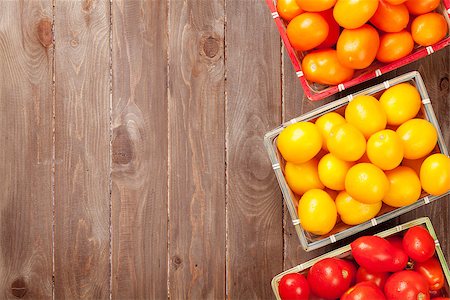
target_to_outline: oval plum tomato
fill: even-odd
[[[398,5],[406,2],[408,0],[384,0],[384,1],[393,5]]]
[[[374,61],[380,44],[379,35],[377,31],[371,26],[366,24],[361,27],[356,29],[344,29],[339,37],[336,48],[339,62],[344,66],[354,69],[363,69],[369,66]]]
[[[416,262],[414,265],[414,270],[418,272],[424,276],[427,280],[429,284],[429,289],[433,291],[439,291],[443,286],[445,281],[443,272],[439,260],[435,257],[433,257],[428,260],[424,262]]]
[[[373,16],[370,21],[375,27],[385,32],[398,32],[406,28],[408,24],[409,20],[409,13],[407,8],[405,4],[393,5],[383,0],[380,0],[377,10]]]
[[[399,32],[393,33],[389,33],[383,34],[380,38],[380,46],[377,53],[376,57],[378,61],[386,63],[395,61],[404,57],[411,53],[414,47],[414,41],[411,34],[408,31],[404,30]]]
[[[403,143],[404,157],[408,159],[418,159],[427,155],[434,149],[438,139],[437,131],[433,124],[424,119],[416,118],[407,121],[397,128],[396,132],[400,137]]]
[[[281,299],[286,300],[308,300],[310,292],[309,287],[307,280],[304,275],[297,273],[290,273],[292,274],[287,274],[282,277],[279,284],[278,289]]]
[[[434,44],[442,40],[446,36],[448,31],[448,27],[447,23],[445,19],[441,14],[435,13],[429,13],[427,14],[421,15],[414,19],[411,26],[411,30],[412,36],[415,42],[420,45],[425,46],[429,46]]]
[[[430,299],[428,282],[426,280],[422,275],[414,271],[405,270],[407,271],[403,271],[395,273],[389,277],[385,285],[384,290],[386,296],[388,300],[396,300],[400,299],[405,300],[426,300]]]
[[[441,195],[450,190],[450,158],[443,154],[438,153],[431,155],[424,160],[420,168],[420,179],[423,189],[430,194],[435,195]]]
[[[315,122],[316,126],[318,127],[322,134],[324,143],[323,142],[322,149],[328,151],[328,149],[326,145],[326,142],[330,133],[332,128],[336,125],[338,125],[346,123],[346,120],[342,116],[335,112],[329,112],[319,117]]]
[[[331,8],[335,5],[336,1],[337,0],[296,0],[298,5],[304,10],[306,11],[313,12],[319,12],[330,9]]]
[[[354,71],[353,69],[345,67],[338,62],[336,50],[330,49],[326,49],[324,50],[318,50],[310,53],[305,56],[302,62],[302,69],[307,80],[321,84],[330,85],[336,85],[348,81],[353,77]]]
[[[338,0],[335,5],[333,13],[335,19],[339,25],[347,29],[353,29],[358,28],[364,25],[375,13],[378,7],[379,1],[357,0]]]
[[[389,129],[385,129],[377,132],[371,135],[367,143],[367,154],[371,162],[375,165],[383,170],[390,170],[394,169],[399,166],[403,158],[403,145],[402,141],[398,135],[395,131]]]
[[[372,272],[363,267],[359,267],[356,274],[356,282],[358,283],[368,281],[372,282],[382,290],[383,289],[387,279],[390,275],[390,273],[386,272]]]
[[[347,274],[346,278],[349,278],[350,284],[351,285],[355,284],[356,282],[356,274],[357,270],[355,264],[351,261],[344,259],[338,259],[337,263],[339,264],[345,274],[345,271],[348,275]]]
[[[312,266],[307,277],[310,288],[315,295],[328,299],[334,299],[338,298],[350,287],[352,280],[351,275],[345,270],[343,268],[339,258],[326,258],[321,260]]]
[[[337,125],[332,128],[328,137],[327,143],[327,147],[332,154],[338,158],[342,160],[349,161],[356,161],[360,159],[364,154],[366,149],[366,141],[363,134],[353,125],[348,123]]]
[[[390,188],[388,192],[383,199],[383,202],[388,205],[394,207],[401,207],[409,205],[417,201],[420,197],[422,191],[421,184],[420,180],[415,171],[408,167],[404,166],[400,166],[392,170],[385,172],[388,179],[390,183]]]
[[[319,13],[323,16],[329,26],[329,32],[327,37],[324,42],[317,47],[317,49],[323,49],[330,48],[336,45],[337,42],[340,34],[340,27],[338,23],[335,20],[333,16],[333,11],[334,10],[330,9]]]
[[[432,11],[438,7],[440,3],[440,0],[409,0],[405,2],[405,3],[410,13],[414,15],[421,15]]]
[[[285,169],[285,177],[289,187],[292,191],[298,195],[302,195],[306,192],[311,189],[322,189],[325,187],[322,183],[319,178],[318,169],[318,165],[319,161],[314,158],[304,163],[298,164],[294,164],[290,162],[286,162]]]
[[[371,300],[385,300],[386,298],[381,289],[377,285],[369,281],[361,282],[352,287],[343,294],[340,300],[360,300],[364,299]]]
[[[357,239],[350,244],[352,254],[356,262],[361,266],[372,272],[396,272],[404,269],[408,262],[408,257],[405,252],[395,247],[386,240],[377,236],[364,236]]]
[[[327,187],[333,190],[344,190],[345,186],[345,178],[348,171],[353,165],[351,162],[344,161],[336,157],[333,154],[329,153],[322,157],[318,165],[318,175],[322,183]]]
[[[342,222],[349,225],[355,225],[363,223],[370,220],[376,216],[380,210],[382,206],[382,202],[380,201],[376,203],[370,204],[363,203],[358,201],[354,199],[345,191],[341,191],[338,195],[335,201],[337,210]]]
[[[406,254],[412,259],[417,262],[423,262],[429,259],[434,256],[435,250],[435,246],[434,239],[426,229],[420,226],[415,226],[408,229],[403,238],[403,248]]]
[[[307,12],[299,15],[292,19],[287,26],[286,33],[292,46],[297,50],[304,51],[312,49],[318,46],[325,41],[327,37],[329,32],[329,28],[328,24],[325,20],[320,14]]]
[[[387,116],[387,121],[388,125],[393,125],[395,126],[400,125],[409,120],[415,117],[420,110],[422,104],[421,97],[417,89],[412,85],[408,83],[401,83],[387,89],[381,96],[379,100],[381,104],[386,112]]]
[[[298,5],[296,1],[297,0],[278,0],[277,3],[277,10],[279,14],[284,20],[289,22],[290,21],[295,17],[301,14],[303,11]]]
[[[298,214],[301,225],[303,229],[317,235],[322,235],[331,231],[335,225],[337,218],[337,212],[334,200],[331,197],[328,193],[320,189],[311,189],[304,194],[300,199],[298,205]]]
[[[389,182],[385,174],[381,169],[374,165],[369,163],[360,163],[353,166],[347,173],[345,180],[345,188],[348,194],[356,200],[366,204],[374,204],[382,201],[389,189]]]

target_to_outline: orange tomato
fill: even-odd
[[[399,166],[402,161],[403,157],[403,146],[402,142],[400,138],[396,132],[388,129],[389,130],[382,130],[372,135],[369,139],[367,143],[367,154],[371,162],[383,170],[391,170]]]
[[[357,201],[368,204],[373,204],[383,200],[389,189],[389,182],[384,172],[373,164],[365,163],[361,163],[353,166],[347,173],[345,181],[345,186],[347,193]]]
[[[425,46],[433,45],[441,40],[446,36],[448,31],[448,27],[447,23],[445,19],[441,14],[435,13],[426,13],[428,14],[421,15],[414,19],[411,26],[411,30],[412,36],[415,42],[420,45]]]
[[[347,106],[345,110],[345,118],[347,122],[355,126],[359,130],[363,133],[364,137],[367,139],[373,134],[378,131],[385,129],[387,123],[387,119],[386,114],[378,100],[375,97],[367,95],[359,95],[352,100]]]
[[[337,125],[332,128],[327,141],[327,146],[329,150],[333,155],[342,160],[349,161],[356,161],[360,159],[365,152],[366,148],[366,141],[363,134],[354,126],[348,123],[344,123],[346,124]]]
[[[305,56],[302,62],[302,69],[307,80],[318,83],[328,85],[337,85],[349,80],[353,77],[354,71],[353,69],[343,66],[338,60],[336,50],[330,49],[323,50],[318,50],[310,53]]]
[[[423,189],[427,192],[432,195],[440,195],[445,193],[450,190],[450,158],[444,155],[445,154],[434,154],[425,159],[421,167],[420,172],[420,179]]]
[[[303,11],[298,5],[296,1],[297,0],[278,0],[277,3],[277,10],[280,16],[286,21],[290,21],[295,17],[301,14]]]
[[[370,19],[375,13],[377,9],[379,1],[377,0],[338,0],[335,5],[333,13],[335,19],[339,25],[347,29],[354,29],[360,27],[370,20]]]
[[[382,0],[380,0],[377,10],[373,16],[370,21],[374,26],[383,31],[388,32],[398,32],[406,28],[408,24],[409,20],[409,13],[406,5],[402,4],[397,5],[393,5]]]
[[[408,0],[384,0],[384,1],[393,5],[398,5],[403,3],[407,1]]]
[[[379,46],[379,36],[377,31],[371,26],[366,24],[361,27],[356,29],[344,29],[339,38],[337,44],[337,54],[339,62],[344,66],[354,69],[363,69],[369,66],[375,59]]]
[[[329,32],[327,37],[324,42],[317,47],[317,49],[324,49],[333,47],[337,43],[340,33],[340,27],[338,23],[336,21],[333,16],[333,11],[334,10],[330,9],[319,13],[323,16],[329,26]]]
[[[396,132],[400,137],[403,143],[404,153],[405,158],[413,160],[418,159],[427,155],[434,149],[438,139],[437,132],[435,128],[431,123],[426,120],[422,119],[411,119],[403,124],[398,128]]]
[[[382,35],[380,39],[380,46],[377,53],[376,58],[381,62],[388,63],[397,60],[406,56],[411,53],[414,47],[414,43],[413,39],[411,35],[408,31],[404,30],[399,32],[393,33],[387,33]]]
[[[419,15],[427,13],[432,11],[438,7],[440,3],[440,0],[409,0],[405,2],[405,3],[410,13],[414,15]]]
[[[291,20],[286,29],[286,33],[292,46],[297,50],[304,51],[312,49],[318,46],[325,41],[327,37],[329,32],[329,28],[328,24],[325,20],[320,14],[307,12],[308,13],[303,13],[297,16]]]
[[[335,5],[336,1],[337,0],[296,0],[298,5],[304,10],[307,11],[314,12],[318,12],[326,10],[331,8]]]

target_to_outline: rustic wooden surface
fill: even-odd
[[[305,98],[266,6],[262,0],[165,0],[2,0],[0,4],[0,64],[1,68],[0,109],[0,188],[0,299],[108,299],[272,299],[270,279],[279,272],[330,250],[331,246],[307,254],[300,247],[262,142],[263,134],[281,123],[335,99],[311,102]],[[387,78],[412,70],[419,70],[424,78],[446,142],[450,146],[449,86],[450,52],[448,48],[383,77]],[[448,261],[450,257],[450,209],[447,197],[383,225],[388,226],[426,215],[432,219]]]

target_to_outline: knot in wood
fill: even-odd
[[[23,278],[21,277],[20,277],[13,281],[13,282],[11,285],[11,291],[12,295],[18,298],[23,298],[27,292],[27,287],[25,282]]]
[[[38,23],[37,28],[38,38],[41,44],[46,48],[50,47],[51,46],[53,42],[52,21],[49,19],[43,19]]]
[[[182,263],[182,259],[178,256],[177,255],[172,257],[172,262],[175,270],[176,270],[180,267]]]
[[[125,165],[131,162],[134,156],[132,142],[129,136],[126,126],[122,125],[115,129],[114,138],[112,142],[112,162],[118,164]]]
[[[449,80],[448,76],[446,76],[442,78],[441,77],[439,87],[441,91],[445,91],[449,89]]]
[[[211,36],[207,36],[202,38],[202,52],[205,53],[203,54],[209,58],[214,58],[218,53],[220,48],[220,44],[218,39]]]

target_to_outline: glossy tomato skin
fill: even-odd
[[[363,69],[369,66],[374,61],[379,47],[380,41],[378,32],[371,26],[366,24],[356,29],[344,29],[339,37],[336,48],[339,62],[345,67],[355,69]]]
[[[278,0],[277,3],[277,10],[279,14],[284,20],[289,22],[290,21],[295,17],[301,14],[303,11],[298,5],[295,0]]]
[[[356,275],[357,271],[356,267],[353,262],[344,259],[340,259],[337,261],[340,266],[344,272],[347,272],[350,283],[350,285],[352,285],[356,283]]]
[[[334,10],[330,9],[319,13],[325,19],[328,24],[329,28],[329,32],[327,37],[324,42],[317,47],[317,49],[323,49],[330,48],[336,45],[337,42],[340,34],[340,27],[338,23],[335,20],[333,16],[333,11]]]
[[[342,66],[337,58],[336,50],[330,49],[326,49],[324,50],[320,50],[314,51],[306,55],[302,61],[302,69],[307,80],[318,83],[328,85],[336,85],[348,81],[353,77],[354,71],[353,69]]]
[[[381,289],[383,289],[385,284],[387,280],[390,275],[390,273],[386,272],[380,272],[380,273],[368,271],[367,269],[363,267],[359,267],[356,274],[356,281],[357,283],[369,281],[373,283]]]
[[[424,228],[420,226],[415,226],[408,229],[403,238],[403,248],[406,254],[412,259],[417,262],[423,262],[429,259],[434,256],[435,250],[435,244],[433,239],[429,232]]]
[[[430,299],[428,282],[426,280],[422,275],[414,271],[405,270],[407,271],[403,271],[397,272],[390,276],[387,281],[384,288],[385,295],[388,300],[396,300],[400,299],[405,300],[426,300]]]
[[[356,262],[361,266],[372,272],[376,272],[380,273],[385,272],[396,272],[404,269],[408,262],[408,257],[405,252],[393,246],[386,240],[377,236],[363,236],[351,243],[352,254]]]
[[[313,294],[326,299],[334,299],[338,298],[350,287],[352,279],[348,272],[343,269],[341,259],[337,258],[325,258],[312,266],[307,277],[309,285]]]
[[[286,29],[286,33],[291,44],[296,50],[303,51],[309,50],[314,48],[320,45],[327,37],[329,32],[329,28],[328,24],[322,16],[318,13],[305,12],[297,16],[290,21]]]
[[[335,6],[333,11],[334,17],[338,24],[344,28],[349,29],[355,29],[360,27],[364,25],[375,13],[379,5],[379,1],[367,0],[338,0]]]
[[[419,15],[427,13],[432,11],[438,7],[440,2],[440,0],[409,0],[405,2],[405,3],[410,13],[414,15]]]
[[[381,62],[387,63],[395,61],[404,57],[408,55],[413,51],[414,47],[414,41],[411,34],[408,31],[404,30],[403,31],[394,33],[388,33],[381,35],[380,40],[380,45],[376,55],[377,60]]]
[[[363,299],[372,300],[385,300],[386,298],[380,288],[372,282],[368,281],[364,281],[366,282],[361,282],[352,287],[343,294],[340,300],[365,300]]]
[[[335,5],[336,1],[337,0],[296,0],[298,4],[303,10],[313,12],[319,12],[330,9],[331,8]]]
[[[309,299],[310,291],[308,283],[304,275],[297,273],[290,273],[292,274],[287,274],[282,277],[280,281],[278,289],[281,299],[286,300],[305,300]]]
[[[409,20],[409,13],[406,5],[402,4],[397,5],[393,5],[383,0],[380,0],[377,10],[370,20],[371,23],[377,28],[385,32],[398,32],[406,28],[408,24]]]
[[[448,31],[448,27],[447,23],[445,19],[441,14],[435,13],[426,13],[428,14],[421,15],[414,19],[411,25],[411,33],[413,38],[416,43],[423,46],[427,46],[432,45],[442,40],[446,36]]]
[[[439,260],[435,257],[433,257],[428,260],[424,262],[416,262],[414,265],[414,270],[416,271],[426,278],[429,284],[429,289],[432,291],[436,291],[440,290],[443,286],[445,281],[443,272]]]

